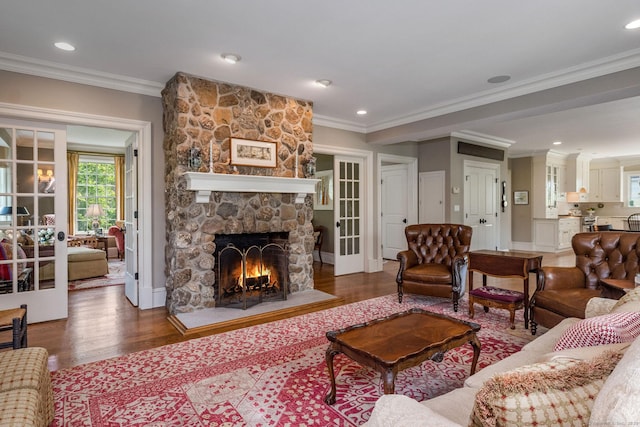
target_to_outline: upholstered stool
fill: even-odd
[[[27,305],[23,303],[20,308],[0,310],[0,332],[12,330],[12,340],[10,341],[0,343],[0,349],[12,347],[14,349],[24,348],[27,347]]]
[[[473,319],[474,315],[474,304],[477,303],[483,305],[486,313],[489,307],[504,309],[508,310],[510,314],[510,325],[511,329],[515,329],[515,311],[524,307],[524,294],[521,292],[505,289],[488,286],[484,286],[479,288],[474,289],[469,292],[469,317]]]

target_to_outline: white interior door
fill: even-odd
[[[498,181],[499,165],[490,163],[470,162],[465,162],[464,202],[465,206],[465,224],[474,228],[471,243],[471,250],[489,249],[496,250],[498,239],[497,219],[498,211]]]
[[[68,314],[67,287],[67,201],[66,132],[64,126],[47,125],[0,119],[0,231],[3,241],[0,253],[0,309],[14,308],[24,304],[28,304],[28,321],[35,322],[66,318]],[[45,224],[44,215],[48,216],[56,224]]]
[[[362,199],[364,195],[364,163],[363,159],[341,156],[334,156],[334,218],[336,229],[335,235],[334,274],[340,275],[364,271],[364,242],[363,238],[364,222],[363,216],[364,212],[364,204]]]
[[[432,172],[423,172],[419,174],[419,222],[424,224],[427,223],[445,223],[445,171],[434,171]]]
[[[404,230],[408,222],[409,211],[408,202],[408,190],[407,186],[408,176],[408,165],[404,164],[384,166],[381,169],[381,210],[382,232],[382,250],[383,258],[395,260],[398,252],[406,249],[406,240]]]
[[[134,306],[138,306],[139,287],[138,274],[138,246],[137,193],[137,133],[135,133],[126,141],[125,162],[125,271],[125,295]]]

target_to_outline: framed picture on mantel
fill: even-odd
[[[277,144],[273,142],[258,141],[235,138],[231,138],[231,165],[265,167],[273,168],[276,167],[277,155]]]

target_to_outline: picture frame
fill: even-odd
[[[334,206],[333,197],[334,190],[333,185],[334,180],[333,175],[334,175],[333,170],[325,170],[321,171],[316,171],[315,178],[320,180],[316,185],[316,189],[314,197],[314,210],[333,210]]]
[[[232,165],[261,167],[270,168],[275,168],[277,164],[277,144],[273,142],[258,141],[236,138],[231,138],[230,148],[231,152],[230,160]]]
[[[514,191],[514,205],[528,205],[529,203],[528,191]]]

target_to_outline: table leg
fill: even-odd
[[[331,381],[331,390],[326,396],[324,400],[326,404],[332,405],[336,402],[336,382],[335,378],[333,362],[334,356],[340,352],[335,349],[331,344],[327,349],[325,354],[325,358],[329,374]]]
[[[529,321],[529,273],[527,272],[523,282],[524,290],[523,288],[524,300],[524,325],[525,329],[528,329]]]
[[[394,394],[395,390],[395,379],[396,375],[395,371],[391,369],[387,369],[382,373],[383,381],[383,388],[384,394]]]
[[[474,354],[471,367],[470,375],[473,375],[475,373],[481,349],[481,344],[476,335],[474,334],[473,338],[469,341],[472,346],[474,351]]]

